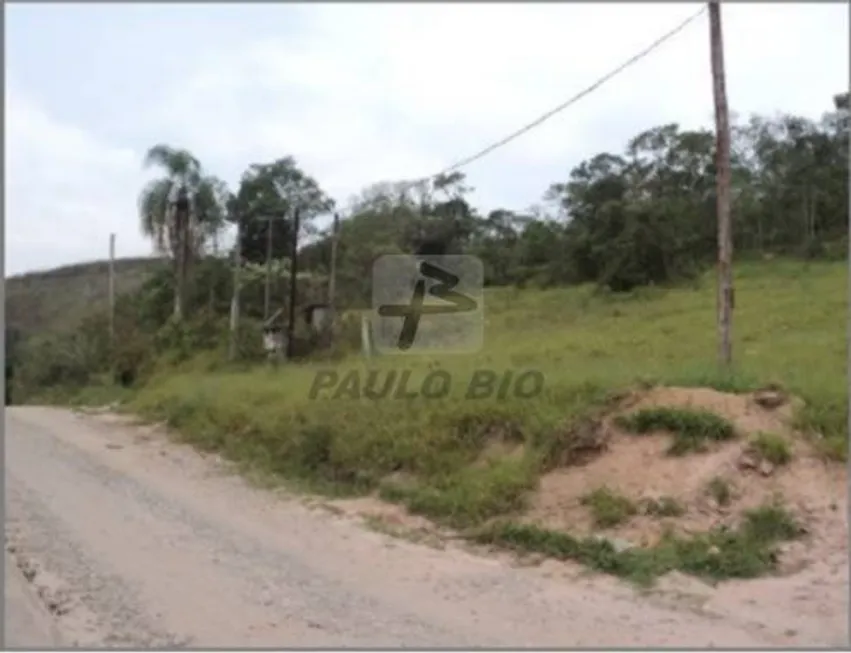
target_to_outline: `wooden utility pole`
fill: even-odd
[[[267,240],[266,263],[265,297],[264,300],[264,320],[268,320],[270,315],[271,295],[272,262],[273,230],[273,216],[270,215],[268,219]]]
[[[233,286],[230,313],[230,330],[229,351],[228,353],[230,361],[235,361],[237,357],[238,345],[238,329],[240,306],[241,276],[241,267],[242,263],[241,256],[241,230],[242,220],[237,217],[237,225],[236,242],[234,248],[234,257]]]
[[[290,270],[290,291],[289,312],[287,328],[286,359],[290,360],[294,357],[295,316],[296,314],[297,290],[298,260],[298,239],[300,224],[300,211],[297,206],[293,214],[292,237],[291,263]]]
[[[109,337],[110,351],[113,351],[115,337],[115,249],[116,235],[111,232],[109,242],[108,289],[109,313]]]
[[[328,301],[329,307],[333,316],[335,312],[336,273],[337,254],[339,227],[339,214],[335,213],[333,220],[332,232],[331,249],[330,272],[328,290]]]
[[[734,292],[732,274],[732,252],[733,248],[730,205],[731,170],[730,165],[730,131],[728,105],[726,92],[720,0],[709,0],[709,8],[711,62],[716,129],[716,179],[717,183],[716,206],[718,229],[718,266],[717,317],[719,341],[719,362],[723,368],[729,368],[732,363],[732,317],[734,302]]]

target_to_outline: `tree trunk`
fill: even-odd
[[[329,336],[333,336],[333,331],[336,324],[336,286],[337,264],[337,258],[339,239],[339,214],[335,213],[333,220],[332,231],[331,254],[328,288],[328,299],[329,311],[328,328]]]
[[[264,300],[264,320],[268,320],[270,315],[271,305],[271,287],[272,265],[273,224],[271,215],[268,220],[267,235],[266,268],[265,293]]]
[[[288,360],[292,360],[294,353],[295,322],[297,298],[298,254],[298,238],[300,226],[300,210],[297,206],[293,213],[293,227],[291,253],[290,286],[290,298],[289,313],[287,329],[286,356]]]
[[[212,316],[215,310],[216,288],[217,284],[216,269],[216,262],[218,259],[219,246],[218,248],[218,237],[217,233],[214,233],[212,239],[212,256],[208,257],[210,264],[210,268],[208,306],[208,310],[211,316]]]
[[[175,263],[175,281],[174,304],[174,319],[178,320],[182,319],[182,261],[183,249],[180,243],[181,238],[179,228],[177,234],[178,241],[176,250]]]
[[[236,241],[234,249],[234,265],[233,290],[231,302],[230,323],[229,360],[234,362],[237,358],[238,344],[239,302],[240,298],[241,282],[240,276],[241,264],[241,221],[237,220],[237,232]]]
[[[810,213],[811,235],[814,242],[818,237],[817,220],[817,212],[818,188],[811,188],[810,193],[810,202],[809,207]]]
[[[185,312],[185,303],[188,257],[188,220],[186,215],[180,210],[175,217],[176,223],[177,244],[176,253],[177,253],[174,316],[176,320],[183,320]]]
[[[184,221],[184,228],[185,232],[184,241],[183,272],[182,313],[185,318],[185,315],[192,283],[191,269],[193,261],[193,254],[194,250],[193,243],[193,231],[192,218],[191,214],[186,214]]]

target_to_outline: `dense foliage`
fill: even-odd
[[[689,277],[714,260],[716,250],[715,187],[715,138],[707,130],[684,130],[672,123],[650,129],[633,138],[622,153],[601,153],[575,166],[566,180],[552,184],[545,194],[547,210],[534,212],[497,209],[483,216],[469,203],[463,175],[457,173],[428,185],[380,184],[367,190],[354,205],[341,230],[339,283],[349,298],[366,296],[370,263],[378,253],[415,251],[425,234],[442,239],[448,249],[479,255],[486,265],[487,283],[498,285],[536,281],[542,284],[594,282],[619,292],[640,285],[667,283]],[[786,115],[769,118],[756,116],[733,127],[733,207],[735,250],[738,257],[773,253],[811,257],[842,257],[847,247],[849,95],[834,97],[834,108],[819,121]],[[305,248],[306,259],[314,266],[328,266],[331,248],[327,239]]]

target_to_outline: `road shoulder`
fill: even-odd
[[[4,595],[5,601],[4,630],[4,649],[34,648],[38,649],[55,648],[61,646],[61,637],[51,616],[39,600],[32,587],[26,580],[12,557],[6,552],[4,557],[5,571]]]

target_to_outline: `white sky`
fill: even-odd
[[[163,5],[12,5],[7,7],[6,176],[6,274],[106,257],[110,232],[117,232],[118,256],[148,255],[152,247],[141,237],[135,201],[148,175],[141,167],[145,150],[159,141],[191,149],[209,169],[235,187],[244,167],[290,154],[341,203],[370,183],[429,175],[508,134],[583,89],[696,11],[697,4],[367,4]],[[539,201],[550,183],[565,180],[573,165],[602,150],[619,151],[638,131],[673,120],[687,127],[711,126],[712,108],[707,17],[703,16],[652,54],[541,127],[466,169],[479,208],[525,208]],[[729,101],[735,114],[790,112],[818,118],[849,85],[848,4],[724,4],[723,11]]]

